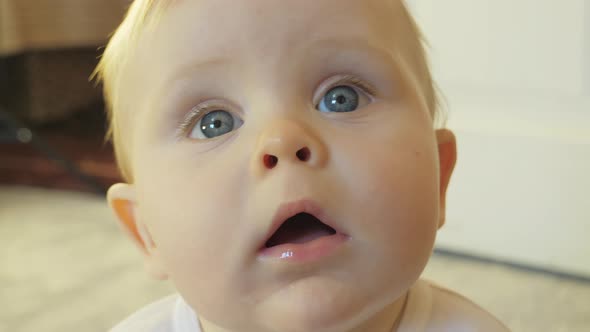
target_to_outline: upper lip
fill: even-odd
[[[281,204],[277,210],[273,218],[268,231],[262,242],[261,246],[263,249],[266,243],[282,225],[286,220],[300,213],[306,213],[312,215],[326,225],[334,229],[338,233],[343,234],[339,229],[319,205],[311,199],[303,199]]]

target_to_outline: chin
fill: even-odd
[[[366,292],[361,291],[362,288],[349,283],[345,285],[326,278],[314,276],[297,281],[268,299],[258,313],[262,320],[261,324],[265,325],[269,331],[284,332],[329,332],[346,331],[361,323],[383,307],[380,303],[388,303],[383,294],[374,294],[374,296],[367,296]]]

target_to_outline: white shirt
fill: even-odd
[[[406,306],[397,332],[470,332],[479,331],[502,332],[509,331],[505,326],[490,314],[469,300],[458,294],[424,280],[418,280],[409,291]],[[113,328],[110,332],[202,332],[197,315],[179,294],[175,294],[153,303],[141,309]]]

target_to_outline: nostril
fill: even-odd
[[[263,162],[265,166],[266,167],[270,169],[274,168],[278,163],[278,159],[276,156],[267,154],[263,157]]]
[[[301,161],[305,162],[309,160],[311,155],[310,149],[306,147],[297,151],[296,154],[297,158]]]

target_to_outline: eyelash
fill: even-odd
[[[214,110],[228,108],[227,105],[222,106],[224,103],[217,100],[210,100],[193,107],[179,124],[176,135],[179,140],[187,136],[200,119],[207,115],[209,112]],[[323,88],[318,90],[318,94],[314,95],[314,108],[321,100],[322,96],[332,88],[343,85],[351,85],[359,89],[370,97],[373,97],[377,94],[376,89],[373,85],[354,75],[343,75],[341,76],[335,76],[327,81],[332,81]]]
[[[352,75],[344,75],[340,76],[335,76],[327,81],[330,83],[326,84],[322,83],[320,86],[325,85],[325,88],[318,89],[318,93],[313,97],[314,105],[316,105],[320,102],[323,95],[332,89],[338,86],[346,85],[350,85],[355,87],[359,89],[370,97],[375,97],[377,93],[377,89],[373,85],[366,81],[356,76]]]
[[[211,100],[197,105],[192,108],[179,124],[176,135],[178,139],[184,138],[191,132],[193,128],[197,123],[200,120],[210,112],[219,109],[227,108],[227,106],[219,106],[225,103],[214,100]]]

